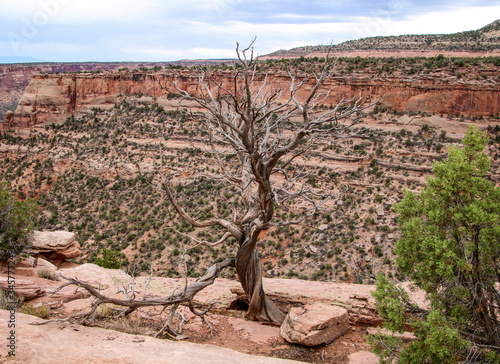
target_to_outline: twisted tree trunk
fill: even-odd
[[[243,289],[247,295],[249,303],[249,307],[245,317],[252,320],[273,322],[280,324],[284,321],[285,315],[264,292],[262,281],[262,271],[260,261],[258,257],[258,252],[255,247],[257,239],[253,239],[250,237],[246,237],[238,249],[236,257],[236,268],[237,274]]]

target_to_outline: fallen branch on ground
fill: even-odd
[[[187,321],[183,315],[176,312],[177,308],[181,305],[185,305],[189,307],[190,311],[201,319],[203,323],[208,326],[213,334],[214,330],[210,323],[204,317],[213,305],[213,302],[204,311],[199,311],[195,309],[193,299],[197,293],[213,283],[223,269],[227,267],[234,267],[235,263],[234,259],[227,259],[208,268],[204,275],[189,285],[186,278],[185,287],[180,291],[162,299],[146,299],[145,291],[151,280],[151,276],[147,281],[143,291],[142,299],[135,299],[135,294],[121,290],[118,291],[125,294],[127,299],[114,298],[103,295],[92,285],[71,277],[67,277],[61,274],[61,277],[68,281],[49,294],[53,294],[70,285],[75,285],[77,289],[82,288],[88,291],[95,299],[90,310],[86,312],[72,315],[66,318],[48,320],[34,324],[40,325],[52,322],[60,322],[73,321],[79,319],[81,323],[85,322],[97,309],[100,305],[107,304],[112,304],[123,308],[117,312],[121,315],[127,315],[142,307],[160,306],[165,309],[169,307],[169,314],[166,322],[155,337],[165,332],[175,339],[187,338],[182,333],[182,325]],[[182,322],[176,325],[173,322],[175,317],[178,317]]]

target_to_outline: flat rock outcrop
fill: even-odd
[[[290,345],[280,336],[280,328],[243,320],[244,311],[227,308],[231,303],[239,299],[241,286],[237,281],[221,278],[196,296],[194,304],[206,307],[217,301],[209,320],[220,333],[210,343],[239,351],[239,353],[213,346],[159,340],[144,336],[123,334],[115,331],[80,326],[67,323],[51,323],[41,326],[28,325],[41,319],[18,314],[16,325],[16,357],[12,362],[28,363],[49,362],[59,363],[76,362],[100,363],[104,362],[123,363],[189,362],[204,363],[280,363],[294,362],[275,358],[289,352]],[[325,350],[327,359],[337,357],[338,350],[349,356],[349,364],[375,363],[366,343],[361,343],[367,329],[352,322],[362,317],[373,321],[378,315],[375,310],[374,300],[368,293],[374,289],[374,285],[367,285],[305,281],[294,279],[265,279],[266,290],[272,298],[278,298],[280,306],[319,307],[319,324],[314,327],[312,319],[307,319],[306,326],[309,333],[323,329],[331,319],[321,317],[325,312],[324,306],[342,311],[342,306],[348,310],[352,327],[347,333],[329,345],[312,350]],[[124,298],[123,294],[117,293],[117,289],[131,282],[132,278],[123,271],[106,269],[92,264],[76,265],[68,262],[63,265],[72,267],[56,269],[40,259],[40,267],[32,267],[33,258],[16,263],[15,276],[18,295],[35,298],[28,300],[35,307],[46,306],[61,317],[88,310],[93,300],[86,291],[69,286],[51,295],[65,280],[53,281],[54,276],[59,275],[74,277],[91,284],[107,296]],[[164,297],[183,287],[186,282],[182,279],[155,277],[149,282],[146,276],[136,277],[135,292],[143,292],[146,280],[150,283],[146,292],[148,298]],[[202,333],[202,338],[209,332],[187,308],[179,308],[188,321],[185,326],[186,334],[194,338]],[[145,309],[137,312],[137,320],[148,320],[160,310]],[[0,335],[7,334],[7,311],[0,310]],[[7,284],[7,265],[0,266],[0,286]],[[264,354],[270,358],[249,356],[240,352]],[[417,295],[423,296],[421,292],[409,292],[418,303]],[[37,270],[42,267],[47,274],[39,275]],[[139,331],[147,335],[153,335],[155,331]],[[0,363],[5,357],[5,352],[0,351]],[[323,341],[320,334],[318,342]],[[286,354],[285,357],[297,357]],[[190,283],[195,279],[189,278]]]
[[[118,269],[107,269],[92,263],[86,263],[73,268],[68,268],[60,269],[60,273],[67,277],[74,278],[95,285],[112,285],[114,282],[118,284],[132,282],[132,277],[130,276],[122,270]],[[144,278],[140,279],[144,281]]]
[[[39,258],[36,263],[36,268],[34,269],[36,272],[43,271],[55,272],[58,268],[53,264],[44,259],[40,258]],[[31,257],[27,257],[22,259],[18,261],[16,261],[16,270],[23,269],[32,269],[35,265],[35,258]]]
[[[17,313],[15,334],[17,341],[15,349],[16,356],[9,359],[8,363],[52,363],[56,364],[75,363],[122,363],[135,364],[158,363],[187,363],[210,364],[230,363],[237,364],[284,364],[301,363],[297,361],[249,355],[232,350],[215,346],[156,339],[148,336],[132,335],[110,330],[71,324],[49,323],[41,326],[32,324],[43,320],[36,317]],[[0,335],[5,338],[9,338],[10,332],[8,326],[10,312],[0,309]],[[0,355],[0,361],[6,360],[6,350],[1,350]]]
[[[349,330],[349,316],[347,310],[341,307],[329,305],[321,303],[315,303],[299,307],[293,307],[288,313],[281,327],[280,333],[285,340],[292,343],[309,346],[315,346],[323,344],[329,344]]]
[[[18,298],[22,297],[26,301],[34,299],[38,297],[45,296],[46,292],[40,285],[33,281],[28,279],[15,279],[14,281],[8,279],[8,277],[0,277],[0,289],[5,292],[10,290],[13,286],[15,294]],[[14,282],[14,285],[11,283]]]

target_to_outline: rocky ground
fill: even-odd
[[[79,279],[100,288],[103,294],[120,297],[115,288],[132,279],[122,271],[105,269],[92,264],[77,265],[59,262],[59,268],[40,258],[38,267],[32,268],[33,258],[16,264],[16,292],[25,299],[16,318],[16,361],[25,363],[83,361],[91,363],[105,362],[116,363],[142,363],[157,362],[160,357],[166,362],[227,363],[243,362],[248,363],[282,363],[278,358],[302,361],[312,363],[377,363],[375,357],[370,352],[364,336],[369,332],[373,332],[380,323],[370,292],[375,286],[316,282],[306,282],[301,280],[265,279],[264,283],[267,292],[285,308],[298,307],[308,304],[320,303],[346,308],[349,313],[350,329],[331,344],[310,347],[288,343],[280,336],[280,327],[263,325],[243,319],[244,311],[232,308],[238,299],[239,283],[233,280],[220,279],[196,296],[195,302],[200,307],[205,307],[210,303],[217,301],[207,318],[216,331],[212,337],[209,329],[187,309],[181,308],[180,312],[190,320],[185,324],[183,333],[189,337],[182,342],[152,338],[161,325],[164,318],[157,310],[150,308],[142,309],[127,319],[117,318],[105,311],[92,318],[83,326],[68,322],[35,326],[34,322],[43,322],[40,318],[24,314],[42,316],[46,319],[63,318],[75,313],[85,311],[90,307],[91,298],[80,289],[76,291],[74,287],[68,287],[54,295],[47,294],[63,282],[54,280],[60,274]],[[155,277],[148,286],[147,297],[164,297],[183,285],[183,280]],[[8,337],[8,312],[0,309],[0,336]],[[6,265],[1,267],[0,286],[5,289]],[[425,306],[422,294],[413,292],[411,297],[421,305]],[[136,291],[141,292],[145,282],[145,277],[137,279]],[[0,360],[5,359],[5,353],[2,348]]]
[[[62,324],[52,323],[41,326],[36,325],[42,321],[36,317],[18,313],[16,320],[18,327],[16,331],[17,342],[15,358],[6,358],[5,352],[0,354],[0,363],[75,363],[79,362],[90,363],[201,363],[248,363],[252,364],[279,363],[299,363],[295,361],[249,355],[237,351],[209,345],[202,345],[185,342],[175,342],[157,339],[142,335],[135,335],[91,327],[87,327],[68,323]],[[7,329],[8,312],[0,309],[0,334],[4,337],[8,337],[9,333]]]

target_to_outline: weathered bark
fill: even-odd
[[[250,173],[243,173],[243,183],[247,184],[246,192],[242,195],[248,210],[243,219],[244,227],[239,227],[234,223],[230,223],[224,220],[216,219],[210,220],[203,222],[199,222],[190,217],[176,201],[167,183],[163,184],[169,199],[178,213],[194,226],[204,227],[217,225],[225,227],[231,235],[237,239],[240,246],[236,254],[235,263],[237,274],[243,289],[247,295],[249,303],[249,308],[246,317],[251,320],[272,322],[280,324],[284,321],[285,314],[279,310],[269,297],[268,298],[263,289],[262,278],[262,271],[256,248],[260,231],[262,231],[262,225],[258,218],[260,209],[256,204],[251,193],[250,178]],[[214,245],[214,243],[202,242],[189,237],[199,243],[210,246]],[[272,203],[268,203],[271,214],[264,214],[272,219]],[[224,242],[228,234],[225,234],[216,244]]]
[[[258,252],[255,248],[255,242],[252,242],[252,239],[247,239],[239,248],[236,257],[236,268],[237,274],[243,289],[247,295],[249,303],[249,307],[245,317],[252,320],[273,322],[279,324],[283,322],[285,315],[264,292],[262,281],[262,271],[260,261],[258,257]]]

